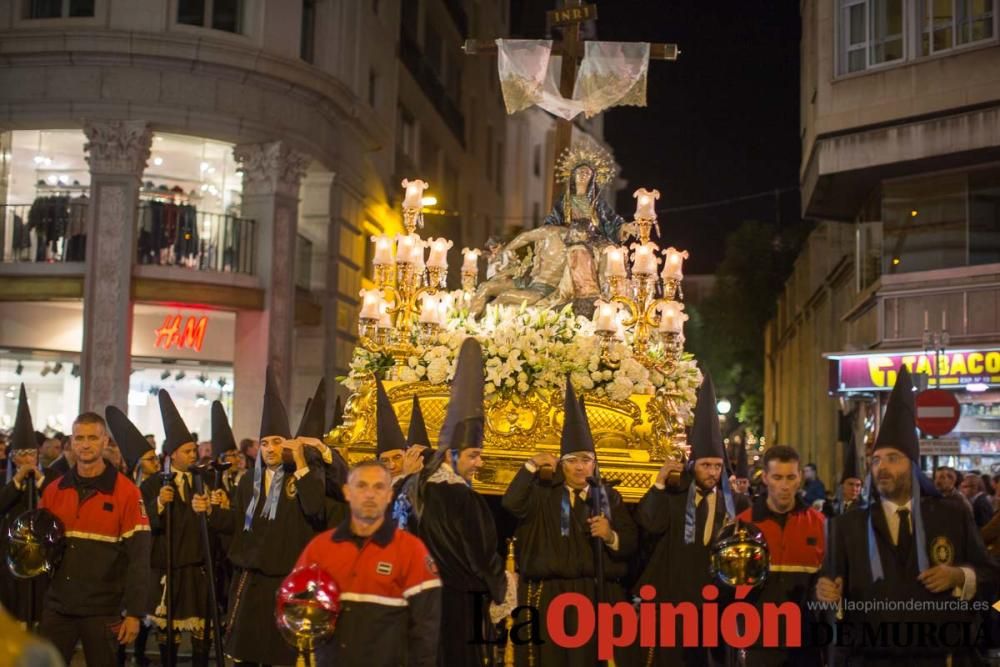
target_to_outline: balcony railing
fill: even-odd
[[[137,262],[141,265],[175,266],[195,270],[228,272],[252,275],[255,270],[255,220],[229,215],[206,213],[189,206],[142,202],[139,209],[138,221]]]
[[[251,275],[255,272],[255,224],[253,220],[230,215],[215,214],[196,211],[193,207],[162,205],[155,202],[141,202],[139,207],[136,262],[143,265],[177,266],[194,270],[228,272]],[[86,198],[46,197],[24,205],[0,205],[0,263],[56,263],[85,261],[87,213],[88,202]],[[307,252],[311,258],[311,243]]]
[[[87,211],[88,202],[86,198],[46,197],[37,199],[33,204],[19,205],[0,205],[0,263],[46,263],[79,262],[84,260]]]

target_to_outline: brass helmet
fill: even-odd
[[[29,579],[45,573],[51,574],[57,566],[61,558],[65,544],[65,533],[63,524],[56,516],[46,509],[36,509],[21,513],[8,528],[8,550],[6,558],[7,567],[16,578]]]
[[[763,534],[755,525],[737,520],[724,526],[712,547],[710,566],[712,575],[721,583],[730,587],[743,586],[759,587],[765,580],[769,571],[769,551]]]

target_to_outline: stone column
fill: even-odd
[[[237,437],[257,436],[266,367],[269,363],[274,370],[283,400],[288,406],[291,396],[292,353],[295,316],[295,244],[300,182],[309,163],[309,158],[280,142],[238,145],[234,150],[243,178],[242,216],[255,220],[255,270],[265,294],[264,311],[241,311],[237,313],[237,332],[234,351],[234,430]]]
[[[126,410],[129,386],[133,307],[131,289],[132,266],[136,252],[138,197],[142,174],[150,154],[152,133],[146,121],[95,121],[85,123],[84,129],[88,142],[85,146],[91,177],[91,200],[87,216],[87,233],[84,290],[84,332],[82,346],[82,374],[81,409],[102,412],[106,405],[115,405]]]

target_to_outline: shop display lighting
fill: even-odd
[[[15,374],[19,376],[23,373],[24,367],[22,362],[18,361],[18,362],[15,368]]]
[[[167,380],[171,375],[170,371],[164,370],[160,375],[160,379],[163,380]]]
[[[80,369],[79,365],[74,363],[72,366],[71,371],[71,375],[76,378],[79,378],[81,373],[80,374]]]
[[[48,362],[46,362],[43,366],[43,367],[40,373],[41,377],[45,377],[52,372],[52,368]]]
[[[186,373],[183,371],[179,371],[174,377],[174,379],[178,382],[182,380],[186,377]]]

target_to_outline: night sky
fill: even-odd
[[[737,2],[707,2],[703,0],[598,0],[597,37],[607,41],[677,42],[682,52],[677,62],[651,61],[647,108],[617,108],[606,113],[605,134],[629,184],[618,203],[618,211],[628,218],[634,210],[633,189],[643,186],[660,189],[660,222],[665,244],[690,250],[686,273],[712,272],[721,257],[725,235],[746,219],[776,220],[775,188],[780,189],[781,224],[798,224],[799,108],[799,45],[801,28],[797,2],[790,0],[741,0]],[[554,5],[553,0],[513,0],[514,35],[541,38],[544,32],[544,10]],[[696,210],[669,210],[766,192],[767,196]]]

